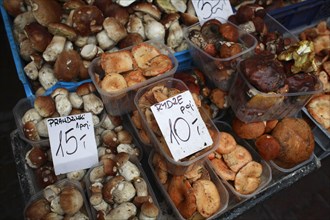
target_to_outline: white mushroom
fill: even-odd
[[[98,49],[96,45],[94,44],[89,44],[85,45],[82,49],[80,53],[81,57],[87,60],[91,60],[97,55],[98,51]]]
[[[107,114],[101,126],[103,128],[107,130],[111,130],[115,128],[115,126],[108,115]]]
[[[104,105],[101,99],[93,93],[89,93],[89,94],[82,96],[84,104],[84,110],[87,112],[91,112],[96,115],[100,114],[103,110],[104,109]]]
[[[124,7],[126,7],[130,5],[137,0],[115,0],[116,3]]]
[[[44,119],[43,119],[36,124],[37,131],[40,137],[48,138],[49,137],[47,125],[47,118],[46,118]]]
[[[133,203],[129,202],[125,202],[121,204],[120,204],[109,212],[109,214],[105,216],[105,219],[128,219],[131,217],[136,215],[137,213],[137,209],[135,205]]]
[[[140,176],[140,171],[138,167],[136,165],[129,161],[128,161],[119,166],[118,172],[126,179],[124,180],[130,181],[134,179],[135,178]]]
[[[123,152],[124,152],[130,155],[138,156],[140,153],[138,149],[136,148],[134,144],[119,144],[116,149],[118,153]]]
[[[144,24],[145,34],[148,40],[158,40],[164,42],[165,34],[165,27],[159,22],[153,18],[149,15],[145,15],[143,18]]]
[[[183,39],[183,31],[181,26],[180,25],[178,20],[177,20],[173,22],[169,28],[169,33],[167,39],[167,46],[173,49],[177,48],[182,43]]]
[[[159,214],[159,210],[157,206],[153,203],[148,201],[142,204],[140,212],[139,217],[140,220],[153,220],[157,219],[157,218]]]
[[[126,29],[123,24],[120,23],[120,21],[113,17],[108,17],[104,19],[103,23],[103,27],[107,34],[109,38],[116,42],[118,42],[127,36],[127,32]]]
[[[100,182],[101,182],[106,175],[104,171],[103,165],[99,166],[92,168],[91,173],[90,171],[89,179],[91,183]]]
[[[89,217],[87,216],[83,213],[79,211],[77,213],[72,216],[65,216],[65,220],[89,220]]]
[[[54,71],[52,67],[48,64],[44,64],[40,70],[39,71],[38,75],[39,81],[44,89],[46,89],[46,90],[50,88],[56,84],[58,80],[56,78],[54,74]]]
[[[72,110],[72,105],[68,97],[69,96],[69,92],[67,89],[63,88],[57,88],[51,93],[51,97],[55,100],[56,109],[60,116],[68,116]]]
[[[26,38],[27,39],[25,39],[21,41],[20,40],[19,47],[20,50],[19,51],[20,55],[24,61],[30,62],[31,60],[31,55],[36,52],[36,51],[33,49],[32,44],[30,40]]]
[[[106,31],[104,30],[102,30],[102,31],[96,34],[96,37],[98,44],[102,50],[107,50],[114,47],[116,44],[116,42],[109,38]]]
[[[65,45],[64,46],[64,50],[66,51],[75,49],[74,48],[74,46],[72,42],[70,41],[66,41]]]
[[[73,108],[78,109],[82,109],[83,105],[83,100],[81,96],[80,98],[79,94],[78,96],[76,92],[70,92],[68,97],[71,103]]]
[[[92,118],[93,124],[94,126],[98,126],[100,122],[100,120],[99,116],[92,114]]]
[[[53,36],[52,40],[47,47],[43,53],[43,57],[45,61],[50,62],[54,62],[58,56],[64,49],[66,41],[66,38],[62,36],[55,36],[57,35]]]
[[[102,193],[93,193],[90,198],[90,200],[89,198],[91,204],[95,210],[100,211],[104,211],[106,214],[110,209],[111,208],[109,204],[103,200],[102,195]]]
[[[58,196],[61,191],[61,188],[53,184],[46,186],[43,190],[43,195],[45,199],[49,202],[50,202],[55,198]]]
[[[52,199],[50,205],[51,211],[60,215],[64,215],[64,212],[60,204],[60,196],[56,196],[56,197]]]
[[[80,34],[74,42],[74,44],[78,47],[82,48],[84,46],[88,44],[88,36],[80,36]]]
[[[83,177],[85,176],[86,170],[82,169],[83,170],[72,171],[67,173],[66,175],[68,179],[79,181],[82,180]]]
[[[37,123],[42,120],[42,118],[35,108],[30,108],[32,109],[27,110],[24,114],[21,120],[22,120],[22,124],[24,124],[29,121],[32,121],[33,123]]]
[[[122,181],[114,188],[112,192],[113,198],[115,202],[121,204],[119,203],[127,202],[134,198],[136,191],[132,183],[127,181]]]
[[[138,196],[148,196],[148,187],[146,181],[141,177],[137,177],[133,179],[133,183],[136,190],[137,197]]]
[[[128,34],[129,33],[139,33],[145,41],[146,37],[143,23],[141,18],[136,15],[137,14],[133,14],[129,16],[129,20],[126,26]]]
[[[186,11],[187,7],[187,5],[184,0],[170,0],[171,4],[173,5],[176,10],[182,13],[184,13]]]
[[[38,77],[38,73],[39,71],[35,62],[33,61],[29,62],[24,68],[24,71],[28,77],[28,78],[32,80],[36,80]]]

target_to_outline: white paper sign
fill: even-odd
[[[94,127],[91,113],[85,113],[83,114],[72,115],[63,117],[51,118],[47,120],[47,126],[49,135],[52,157],[55,173],[57,175],[74,171],[89,168],[98,163],[98,155],[94,132]]]
[[[193,0],[192,2],[199,20],[200,21],[201,21],[216,17],[220,17],[224,19],[227,19],[230,15],[234,14],[233,13],[232,7],[229,0]]]
[[[211,145],[213,141],[194,101],[190,92],[186,91],[168,99],[153,105],[151,109],[172,155],[174,160],[177,161],[203,149]]]

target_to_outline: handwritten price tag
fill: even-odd
[[[193,0],[192,2],[199,20],[200,21],[201,21],[216,17],[220,17],[224,19],[226,19],[231,15],[233,14],[232,8],[229,0]]]
[[[151,109],[163,135],[173,157],[175,161],[177,161],[203,149],[211,145],[213,141],[201,116],[190,92],[186,91],[168,99],[153,105]]]
[[[95,141],[94,128],[91,113],[87,113],[83,114],[73,115],[62,117],[52,118],[47,120],[47,125],[53,162],[56,175],[78,170],[89,168],[98,163],[98,159],[97,146]]]

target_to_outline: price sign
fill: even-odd
[[[203,149],[211,145],[213,141],[194,101],[190,92],[186,91],[161,102],[154,104],[151,108],[156,120],[168,146],[175,161],[177,161]]]
[[[55,173],[56,175],[66,173],[77,170],[89,168],[98,163],[98,155],[94,132],[94,127],[91,113],[86,113],[82,114],[72,115],[63,117],[51,118],[47,120],[47,125],[49,136],[51,150]]]
[[[230,15],[234,14],[229,0],[193,0],[192,2],[199,20],[200,21],[201,21],[216,17],[220,17],[224,19],[227,19]]]

